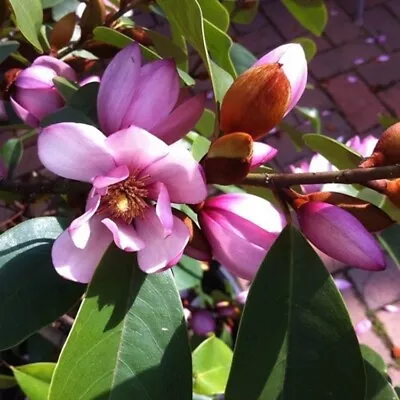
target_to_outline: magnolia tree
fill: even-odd
[[[258,12],[258,0],[85,0],[5,0],[0,4],[2,81],[1,132],[13,135],[2,147],[1,202],[13,215],[1,225],[0,248],[0,387],[14,399],[24,393],[30,400],[99,399],[286,399],[375,400],[398,399],[381,358],[374,351],[359,344],[341,295],[320,257],[330,257],[350,266],[378,273],[385,268],[387,258],[381,245],[396,259],[400,200],[400,125],[391,125],[378,139],[354,137],[345,145],[322,134],[317,110],[296,106],[307,86],[307,63],[316,52],[314,41],[304,37],[277,47],[258,59],[228,36],[229,23],[249,24]],[[267,144],[277,127],[299,148],[307,147],[318,153],[309,161],[285,173],[267,166],[280,150]],[[327,11],[323,1],[282,0],[285,7],[311,34],[320,35],[326,25]],[[281,119],[295,110],[310,120],[313,131],[305,134]],[[36,151],[42,167],[24,174],[19,165],[25,147]],[[169,27],[168,37],[139,23],[152,19]]]

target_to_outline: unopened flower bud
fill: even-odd
[[[220,127],[224,134],[235,132],[247,132],[255,139],[269,132],[296,104],[304,90],[307,78],[307,64],[302,47],[298,44],[286,44],[275,49],[260,59],[248,70],[238,77],[227,92],[222,102],[220,120]]]
[[[375,167],[379,166],[392,165],[400,163],[400,121],[390,127],[384,131],[377,143],[375,147],[371,156],[366,160],[359,165],[364,168],[371,167]]]

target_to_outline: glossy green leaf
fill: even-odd
[[[120,48],[124,47],[133,41],[131,38],[119,32],[107,27],[96,27],[93,31],[94,37],[95,39],[114,46]],[[151,61],[153,60],[162,59],[159,55],[150,49],[144,46],[139,44],[141,48],[143,55],[146,59]],[[191,76],[184,71],[178,68],[178,72],[181,78],[186,84],[186,85],[191,86],[195,84],[195,82]]]
[[[323,0],[282,0],[282,2],[288,10],[296,19],[301,25],[315,35],[320,36],[324,30],[326,26],[328,20],[328,16],[327,9],[325,5]]]
[[[9,375],[0,374],[0,390],[8,389],[16,386],[17,384],[17,383],[14,377]]]
[[[163,35],[156,31],[148,30],[147,31],[154,44],[155,49],[156,49],[158,54],[163,58],[168,58],[173,57],[177,64],[187,61],[188,57],[186,53],[170,39],[166,36]]]
[[[312,127],[313,127],[315,132],[319,134],[321,133],[321,122],[319,113],[318,109],[314,108],[296,106],[295,109],[300,115],[306,119],[311,122]]]
[[[347,311],[340,294],[329,273],[309,243],[294,226],[287,226],[269,251],[251,286],[240,325],[225,400],[247,399],[270,400],[319,399],[364,400],[365,382],[363,361],[357,339]]]
[[[400,225],[396,224],[392,226],[379,233],[378,237],[382,245],[388,253],[399,269],[400,267]]]
[[[42,24],[43,18],[42,4],[40,0],[29,0],[29,3],[25,0],[9,0],[11,6],[15,15],[17,28],[18,27],[23,35],[40,53],[42,50],[38,37],[38,33]]]
[[[69,106],[65,106],[54,113],[44,118],[41,122],[41,127],[45,127],[54,124],[62,122],[74,122],[87,124],[94,125],[94,121],[93,121],[83,112],[79,110]]]
[[[364,345],[361,345],[361,350],[364,361],[366,377],[366,391],[365,400],[398,400],[398,397],[394,389],[389,382],[387,378],[387,367],[381,356],[372,349]]]
[[[252,53],[239,43],[233,43],[233,44],[230,50],[230,56],[234,66],[236,70],[237,75],[239,75],[251,67],[257,60],[257,59]]]
[[[201,8],[202,12],[204,18],[224,32],[227,32],[229,25],[229,14],[225,7],[217,0],[197,0]]]
[[[138,268],[133,254],[124,252],[112,246],[106,254],[96,271],[59,360],[50,389],[49,400],[70,399],[115,399],[189,399],[191,395],[191,361],[188,340],[181,302],[171,271],[147,275]]]
[[[3,42],[0,42],[0,64],[12,53],[16,51],[19,47],[19,43],[16,41],[7,41]]]
[[[179,262],[173,269],[173,273],[178,290],[180,291],[192,288],[200,285],[203,274],[203,271],[201,267],[200,262],[184,255]]]
[[[204,137],[199,135],[194,139],[192,147],[192,154],[194,158],[196,161],[200,161],[207,153],[211,143],[210,140]]]
[[[250,24],[253,20],[257,14],[260,2],[260,0],[255,0],[250,8],[236,9],[237,1],[227,0],[223,0],[222,3],[231,15],[232,21],[233,22],[241,24]]]
[[[36,363],[34,364],[29,364],[17,367],[11,367],[18,384],[29,400],[43,400],[47,399],[50,384],[56,364],[54,363]]]
[[[230,52],[232,45],[232,39],[222,30],[217,27],[207,20],[204,20],[205,36],[208,48],[212,59],[223,69],[228,72],[231,76],[236,77],[236,71],[230,57]]]
[[[199,394],[210,395],[222,393],[224,392],[226,385],[232,360],[232,350],[221,340],[214,336],[212,336],[200,344],[193,352],[193,364],[194,392]]]
[[[63,1],[52,8],[51,13],[52,11],[52,16],[55,21],[58,21],[66,15],[72,12],[75,12],[80,2],[77,0],[63,0]]]
[[[308,63],[313,59],[316,54],[317,50],[317,46],[314,40],[311,39],[306,37],[298,37],[300,38],[296,38],[293,42],[298,43],[302,46]]]
[[[58,5],[64,1],[65,0],[41,0],[42,6],[43,9],[50,8],[51,8]]]
[[[354,168],[358,166],[362,159],[361,155],[343,144],[329,137],[318,134],[307,134],[302,136],[306,145],[312,150],[321,154],[339,169]]]
[[[66,312],[78,301],[84,290],[84,286],[61,278],[55,271],[51,259],[51,249],[54,239],[58,237],[66,226],[65,221],[52,217],[43,217],[28,220],[8,230],[0,236],[0,299],[0,318],[2,329],[0,329],[0,349],[6,349],[14,346],[44,326],[52,322]]]
[[[0,155],[4,162],[4,163],[8,169],[7,175],[9,179],[12,177],[15,170],[21,160],[23,153],[23,146],[21,140],[17,138],[11,138],[6,141],[0,150]]]
[[[206,108],[203,113],[200,119],[197,123],[194,129],[202,135],[202,136],[209,137],[213,134],[215,125],[215,113],[212,111]]]
[[[53,82],[57,90],[66,102],[67,101],[78,91],[79,87],[78,85],[71,81],[63,77],[59,76],[58,76],[54,78],[53,77]]]
[[[97,98],[100,84],[97,82],[91,82],[81,87],[69,98],[68,105],[69,106],[85,114],[89,119],[93,121],[97,121]]]
[[[186,56],[186,60],[181,62],[176,63],[180,69],[186,72],[188,72],[189,67],[189,63],[188,48],[186,41],[180,29],[175,25],[170,25],[172,40],[184,53]]]

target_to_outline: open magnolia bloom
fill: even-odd
[[[265,200],[256,196],[244,193],[230,193],[207,199],[203,204],[198,216],[200,225],[211,246],[215,259],[236,275],[245,279],[253,279],[263,259],[285,225],[285,220],[281,213]]]
[[[181,103],[179,99],[180,91],[180,83],[174,60],[158,60],[142,66],[142,58],[139,45],[134,43],[127,46],[114,57],[103,74],[100,85],[97,104],[100,126],[103,132],[108,135],[133,125],[145,129],[169,144],[173,143],[181,138],[194,127],[204,111],[205,98],[203,94],[193,97]]]
[[[17,115],[28,125],[33,127],[37,127],[42,119],[64,106],[65,102],[55,87],[53,79],[57,77],[64,77],[75,82],[77,78],[74,70],[67,64],[62,61],[50,56],[41,56],[34,61],[31,66],[20,72],[14,84],[15,89],[14,93],[10,98],[11,103]]]
[[[89,282],[104,253],[113,240],[118,247],[128,252],[138,252],[138,263],[140,268],[147,273],[157,272],[175,265],[180,258],[189,239],[189,230],[183,222],[172,214],[170,202],[193,204],[201,202],[206,198],[206,187],[201,168],[186,149],[176,145],[169,146],[160,139],[143,129],[135,127],[120,130],[107,137],[93,126],[76,123],[59,123],[43,129],[38,138],[38,150],[40,159],[45,167],[56,174],[66,178],[92,183],[93,186],[87,201],[85,213],[73,221],[69,227],[55,242],[52,249],[53,263],[58,273],[67,279],[83,282]]]
[[[267,133],[280,122],[285,115],[292,110],[299,100],[305,89],[307,78],[307,63],[302,46],[298,44],[293,43],[280,46],[268,53],[257,61],[254,65],[237,78],[227,92],[221,106],[220,127],[224,134],[235,132],[246,132],[256,139]]]

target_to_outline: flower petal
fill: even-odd
[[[37,66],[32,66],[25,69],[20,72],[15,82],[16,88],[31,89],[48,89],[54,87],[53,79],[57,76],[55,72],[51,69],[39,65]]]
[[[382,250],[373,237],[354,216],[338,207],[333,205],[321,202],[309,202],[300,207],[297,213],[300,226],[303,232],[311,242],[322,251],[328,255],[351,266],[369,270],[381,270],[385,268],[385,262]]]
[[[164,229],[156,213],[155,207],[148,207],[145,212],[143,218],[139,218],[135,219],[135,224],[137,232],[145,243],[145,248],[138,252],[138,263],[140,268],[147,273],[152,273],[164,270],[176,264],[182,255],[185,247],[189,240],[189,231],[185,224],[173,215],[173,226],[171,234],[165,238]]]
[[[99,90],[97,103],[99,120],[101,128],[107,135],[116,132],[122,128],[122,122],[129,107],[136,95],[137,87],[139,79],[142,60],[139,45],[134,43],[127,46],[123,49],[115,56],[106,69],[102,77]]]
[[[101,221],[110,231],[112,233],[115,244],[121,249],[128,252],[134,252],[143,249],[145,245],[142,239],[138,235],[132,225],[128,225],[123,223],[119,223],[112,220],[108,218],[106,218]]]
[[[22,121],[26,124],[32,127],[38,127],[40,123],[40,121],[27,110],[11,97],[10,96],[10,101],[13,108],[15,112]]]
[[[242,218],[250,222],[264,230],[273,233],[280,233],[286,224],[284,216],[269,202],[257,196],[245,193],[230,193],[221,195],[208,199],[205,204],[205,209],[214,209],[219,212],[229,212]]]
[[[76,247],[83,250],[86,246],[90,236],[90,226],[89,222],[99,207],[100,203],[100,195],[93,195],[93,190],[88,198],[85,213],[79,217],[72,221],[68,229],[71,239]]]
[[[130,171],[129,173],[129,168],[125,165],[121,165],[117,167],[108,172],[107,175],[103,176],[99,176],[95,178],[93,182],[93,186],[97,189],[102,189],[122,181],[129,177]]]
[[[132,172],[139,173],[147,167],[155,163],[159,160],[167,156],[169,150],[167,145],[161,140],[145,130],[135,126],[130,127],[119,131],[113,134],[106,139],[106,145],[118,165],[125,165],[129,167]]]
[[[205,101],[205,94],[200,94],[186,101],[175,109],[171,114],[161,121],[151,129],[152,133],[168,144],[171,144],[180,139],[193,128],[200,118],[204,111]]]
[[[101,222],[101,217],[97,216],[90,219],[90,228],[91,234],[85,249],[78,249],[72,241],[68,230],[64,231],[56,240],[52,248],[52,256],[53,264],[57,272],[62,276],[67,279],[84,283],[88,283],[91,279],[103,255],[112,241],[112,236],[108,230]]]
[[[39,157],[44,166],[56,174],[68,178],[83,181],[90,182],[97,176],[106,174],[116,166],[113,157],[108,151],[105,142],[106,137],[98,130],[93,126],[77,123],[58,123],[47,127],[42,130],[38,139],[38,151]]]
[[[53,70],[58,75],[66,78],[72,81],[76,81],[77,77],[75,72],[71,66],[60,60],[56,58],[49,56],[40,56],[33,62],[32,66],[43,66]]]
[[[307,81],[307,63],[302,45],[295,43],[290,43],[277,47],[257,61],[254,65],[255,66],[263,64],[279,62],[282,66],[284,72],[289,81],[291,89],[291,98],[287,109],[286,114],[296,105],[304,91]]]
[[[179,77],[174,60],[158,60],[143,66],[140,72],[140,77],[138,85],[136,89],[135,97],[130,104],[124,117],[120,128],[126,128],[132,125],[138,126],[149,131],[170,113],[175,105],[179,95]]]
[[[275,157],[278,152],[278,150],[277,149],[266,144],[261,142],[253,142],[253,153],[251,161],[251,167],[252,169],[257,167],[269,161]]]
[[[179,203],[195,204],[204,200],[207,194],[206,186],[201,166],[195,161],[190,152],[185,149],[178,142],[169,146],[169,154],[165,157],[150,165],[142,173],[150,175],[149,183],[162,182],[166,187],[172,202]]]
[[[165,237],[171,234],[173,226],[173,218],[172,213],[171,204],[168,192],[164,184],[158,182],[156,185],[158,194],[157,198],[156,209],[156,213],[160,221],[164,228],[165,232]]]
[[[276,239],[277,235],[268,236],[270,242],[264,241],[264,248],[250,242],[245,238],[238,236],[235,232],[220,225],[215,219],[216,213],[202,211],[199,216],[199,220],[201,227],[211,246],[214,258],[234,274],[242,278],[250,280],[253,279],[268,250]]]

